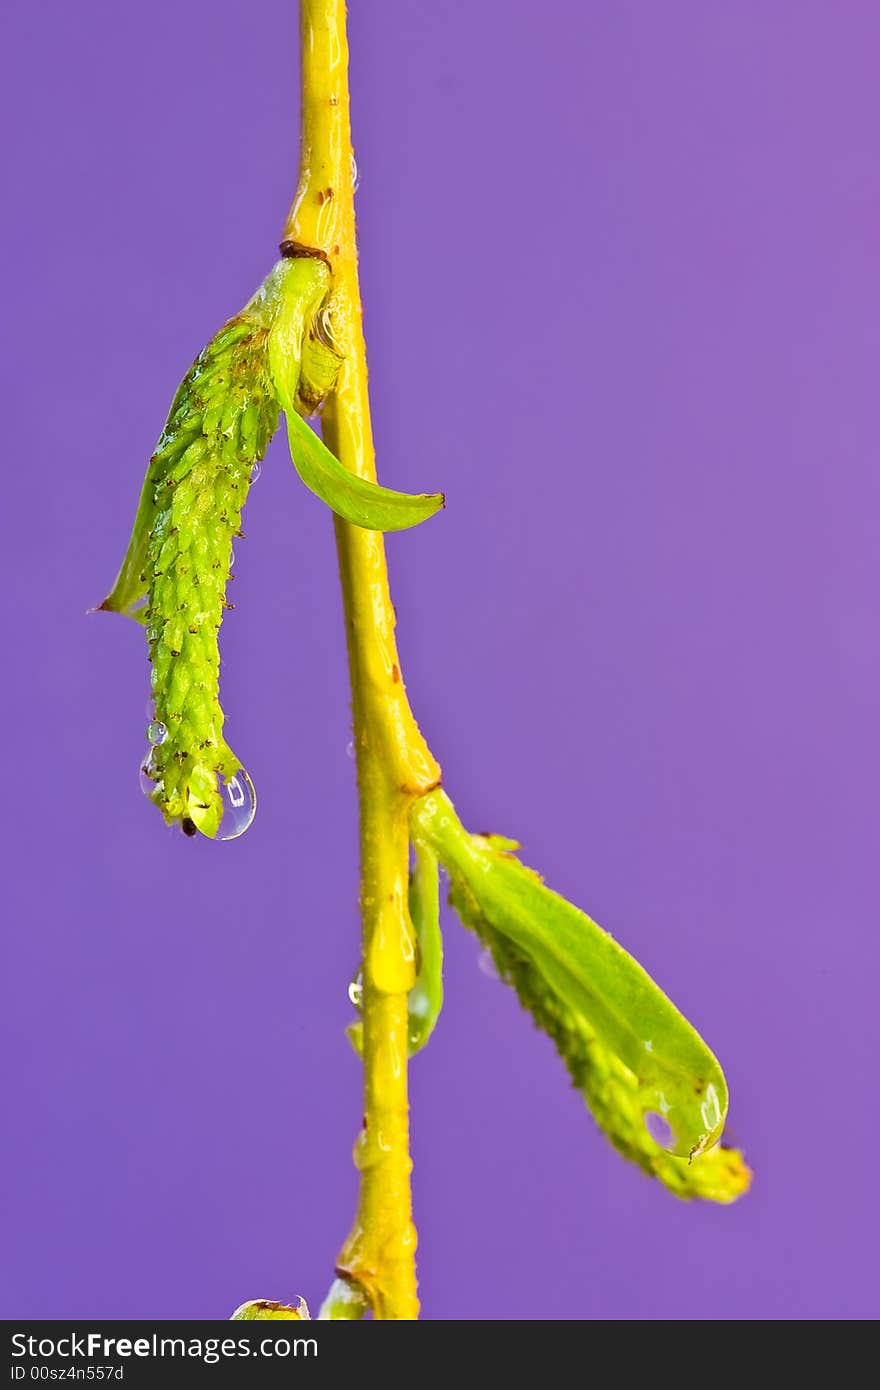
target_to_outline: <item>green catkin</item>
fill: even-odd
[[[130,542],[113,590],[100,608],[132,615],[145,624],[149,643],[155,717],[151,727],[153,745],[141,768],[143,787],[169,822],[210,837],[233,838],[249,826],[256,803],[253,785],[223,736],[224,716],[219,700],[219,631],[225,609],[232,540],[239,530],[254,465],[262,459],[283,408],[287,416],[294,464],[309,488],[349,523],[382,531],[409,528],[437,512],[443,504],[442,494],[403,495],[352,475],[335,459],[301,417],[315,412],[334,386],[342,360],[324,337],[323,317],[331,289],[330,268],[317,257],[301,256],[280,260],[247,306],[221,329],[195,361],[178,389],[148,468]]]
[[[656,1145],[645,1127],[644,1106],[637,1078],[608,1047],[604,1047],[583,1016],[574,1012],[549,985],[532,961],[488,923],[473,893],[460,879],[451,879],[450,902],[464,924],[474,932],[489,951],[501,978],[514,989],[521,1004],[531,1015],[537,1027],[550,1036],[568,1070],[575,1088],[580,1092],[601,1129],[615,1149],[681,1199],[699,1199],[729,1205],[748,1190],[752,1175],[740,1152],[720,1143],[690,1162]]]
[[[429,842],[454,883],[473,895],[487,924],[532,963],[547,987],[573,1016],[583,1018],[599,1040],[638,1078],[643,1112],[671,1153],[693,1159],[711,1148],[722,1136],[728,1105],[728,1086],[719,1062],[698,1033],[639,964],[616,940],[583,912],[547,887],[539,875],[519,860],[510,841],[467,833],[447,795],[439,787],[414,804],[412,815],[414,832]]]
[[[439,788],[416,802],[411,813],[414,835],[428,842],[449,876],[451,904],[489,950],[502,978],[512,986],[538,1026],[552,1038],[576,1085],[613,1146],[679,1195],[728,1203],[747,1189],[751,1177],[739,1153],[720,1145],[728,1106],[727,1084],[719,1064],[703,1040],[635,960],[590,918],[546,887],[538,874],[518,860],[515,841],[467,833],[447,795]]]
[[[266,325],[232,320],[199,356],[180,388],[147,478],[153,490],[154,519],[147,542],[143,578],[148,587],[148,603],[144,614],[149,644],[156,720],[168,732],[151,751],[143,772],[154,788],[150,794],[168,821],[213,837],[221,830],[225,797],[250,804],[253,796],[249,783],[239,775],[239,761],[223,737],[224,715],[219,700],[219,632],[225,608],[233,537],[238,533],[254,465],[262,458],[278,421],[279,405],[268,371]]]
[[[146,625],[155,716],[150,731],[153,744],[141,768],[144,789],[169,822],[210,837],[230,838],[249,825],[255,803],[253,786],[224,737],[224,715],[219,698],[219,631],[226,608],[233,538],[238,535],[254,467],[263,457],[278,422],[282,399],[315,405],[334,382],[340,359],[313,338],[315,316],[329,291],[329,269],[317,259],[279,261],[248,305],[225,325],[198,356],[177,391],[148,469],[129,547],[114,588],[101,607],[138,617]],[[300,369],[305,344],[310,345],[306,378]]]

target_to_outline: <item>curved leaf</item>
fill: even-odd
[[[429,518],[445,505],[443,494],[407,494],[391,490],[352,474],[335,457],[297,412],[287,408],[286,413],[291,457],[298,474],[307,487],[346,522],[366,529],[386,532],[407,529]]]

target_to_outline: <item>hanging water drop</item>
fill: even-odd
[[[353,740],[350,740],[346,747],[346,756],[350,759],[354,760],[356,755],[355,745]]]
[[[316,339],[331,351],[339,353],[333,334],[331,320],[328,308],[324,306],[315,317],[312,330]]]
[[[350,983],[348,987],[348,994],[349,1000],[353,1006],[359,1010],[362,1008],[363,998],[363,980],[362,973],[360,972]]]
[[[148,750],[141,762],[139,770],[139,783],[142,793],[147,797],[152,799],[157,791],[160,785],[152,768],[152,750]]]
[[[351,158],[351,167],[352,187],[353,193],[357,192],[360,182],[360,176],[356,158],[352,151]]]
[[[258,460],[252,466],[250,474],[250,479],[251,483],[255,483],[261,477],[261,466]]]
[[[235,562],[235,554],[234,550],[230,547],[229,558],[229,565],[230,569],[234,566]]]
[[[644,1116],[645,1127],[651,1139],[660,1147],[668,1151],[672,1151],[675,1144],[675,1135],[669,1122],[661,1113],[654,1111],[647,1111]]]
[[[245,832],[252,823],[256,812],[256,792],[250,777],[243,767],[239,767],[227,781],[220,777],[219,790],[223,806],[220,824],[214,838],[224,841],[236,839]]]
[[[147,731],[147,737],[150,744],[154,746],[161,745],[166,739],[168,735],[168,730],[162,721],[152,720],[148,726]]]
[[[243,834],[253,822],[256,810],[256,794],[252,781],[243,767],[237,767],[227,780],[206,764],[194,766],[189,775],[185,819],[206,837],[221,840],[232,840]],[[184,823],[185,833],[191,833]]]
[[[713,1133],[720,1124],[722,1117],[719,1099],[715,1086],[710,1083],[707,1087],[704,1101],[701,1106],[701,1117],[708,1133]]]

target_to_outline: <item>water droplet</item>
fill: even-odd
[[[352,151],[351,158],[351,173],[353,189],[353,192],[357,192],[360,184],[360,175],[356,159],[354,154]]]
[[[381,913],[370,945],[369,966],[372,980],[378,990],[384,993],[398,993],[409,992],[415,981],[415,940],[408,930],[400,930],[405,925],[402,921],[392,929],[390,921],[385,922]],[[370,906],[365,895],[362,901],[365,908]]]
[[[259,460],[252,465],[250,476],[250,480],[252,484],[259,480],[261,473],[261,466]]]
[[[368,1133],[366,1129],[362,1129],[357,1137],[353,1150],[353,1157],[355,1165],[359,1171],[363,1172],[376,1165],[382,1159],[382,1154],[377,1145]]]
[[[498,981],[502,978],[499,972],[491,952],[487,946],[479,954],[477,963],[480,971],[488,978]]]
[[[326,307],[321,309],[314,319],[312,331],[316,339],[332,351],[338,352],[333,335],[332,326],[329,312]]]
[[[669,1121],[657,1111],[647,1111],[644,1116],[645,1127],[652,1140],[660,1147],[669,1151],[673,1150],[675,1143],[675,1136]]]
[[[358,972],[357,976],[351,981],[348,987],[348,994],[349,1000],[354,1007],[361,1010],[363,1001],[363,980],[362,973]]]
[[[234,550],[230,547],[229,559],[229,563],[230,569],[234,566],[235,562],[235,554]]]
[[[168,735],[168,731],[165,725],[160,721],[154,720],[148,725],[147,732],[147,737],[150,744],[155,746],[160,745],[165,741]]]
[[[220,779],[219,789],[223,806],[221,820],[215,838],[222,841],[233,840],[243,834],[252,823],[256,812],[256,792],[250,777],[244,768],[239,767],[227,781]]]
[[[708,1132],[714,1132],[721,1122],[721,1107],[715,1086],[711,1083],[707,1086],[705,1099],[701,1106],[701,1117]]]
[[[153,797],[160,785],[152,768],[152,750],[148,750],[140,764],[139,773],[139,782],[142,793],[149,798]]]
[[[346,747],[346,756],[350,759],[354,759],[356,755],[355,745],[353,740],[350,740]]]

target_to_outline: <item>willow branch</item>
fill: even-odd
[[[363,1000],[364,1124],[354,1152],[361,1179],[355,1223],[340,1255],[336,1273],[363,1291],[377,1319],[410,1319],[418,1316],[415,1269],[416,1232],[412,1221],[407,1086],[407,994],[415,978],[414,936],[407,905],[409,865],[409,812],[413,801],[439,783],[441,773],[412,715],[402,680],[382,535],[335,521],[350,673],[360,818]],[[376,480],[358,274],[348,84],[348,59],[344,0],[302,0],[302,163],[298,191],[284,230],[284,254],[319,254],[330,263],[333,286],[328,311],[334,342],[344,359],[338,383],[325,408],[322,433],[331,451],[353,474]]]

